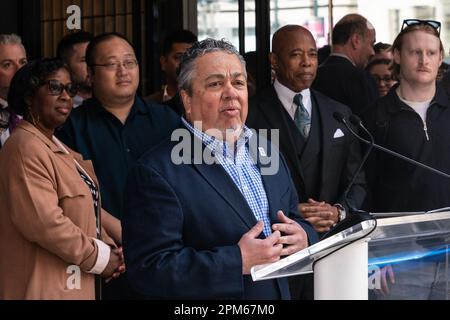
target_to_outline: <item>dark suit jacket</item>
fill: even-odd
[[[249,231],[257,222],[244,197],[220,164],[185,164],[175,165],[171,160],[171,151],[179,142],[166,141],[143,156],[129,174],[126,191],[126,213],[122,220],[124,252],[129,278],[137,290],[153,298],[186,299],[290,299],[287,279],[282,279],[253,282],[250,276],[243,276],[241,254],[238,243],[243,234]],[[281,210],[299,222],[308,234],[310,243],[317,241],[317,235],[310,225],[297,214],[297,197],[285,161],[280,158],[280,168],[275,175],[262,177],[269,203],[271,223],[277,222],[276,211]],[[187,159],[193,163],[193,152],[186,150]],[[187,137],[193,139],[192,134]]]
[[[354,114],[361,115],[367,106],[378,98],[378,92],[376,84],[374,80],[367,72],[356,67],[348,59],[338,56],[330,56],[318,67],[317,76],[312,86],[316,90],[333,99],[349,107]]]
[[[144,101],[148,103],[156,102],[167,106],[171,108],[176,114],[181,115],[183,114],[184,110],[183,103],[182,103],[180,95],[178,93],[173,97],[169,100],[164,102],[163,99],[164,93],[164,89],[161,89],[161,90],[154,93],[144,98]]]
[[[318,151],[320,162],[320,175],[316,178],[320,180],[318,187],[318,200],[327,202],[331,204],[340,203],[346,206],[344,199],[342,199],[343,193],[361,161],[360,146],[358,142],[343,125],[339,124],[332,116],[335,111],[339,112],[347,117],[351,114],[349,108],[333,100],[314,90],[311,90],[311,97],[313,105],[313,119],[318,116],[320,120],[320,147]],[[295,184],[300,202],[306,202],[308,198],[312,196],[311,186],[315,181],[305,180],[305,172],[310,164],[317,158],[317,153],[302,152],[297,142],[300,134],[291,118],[281,103],[273,86],[262,92],[250,101],[250,105],[247,124],[250,128],[259,129],[279,129],[280,150],[285,157]],[[360,173],[356,178],[355,183],[349,192],[348,198],[357,209],[361,206],[366,196],[364,174]],[[339,128],[344,135],[338,138],[333,137]]]
[[[144,101],[149,102],[163,103],[164,89],[165,88],[163,88],[159,90],[145,97],[144,96]]]

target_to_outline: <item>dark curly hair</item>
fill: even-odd
[[[28,108],[26,102],[27,98],[34,96],[36,92],[49,77],[61,69],[65,69],[68,71],[67,67],[61,59],[57,58],[44,58],[36,60],[30,62],[17,71],[12,80],[11,83],[8,95],[8,104],[12,111],[17,114],[27,118],[28,114]]]

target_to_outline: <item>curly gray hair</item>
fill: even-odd
[[[15,34],[0,34],[0,45],[13,45],[17,44],[22,45],[22,42],[21,37]]]
[[[200,57],[208,53],[220,51],[223,51],[227,53],[236,55],[242,64],[245,78],[247,78],[247,75],[245,65],[245,60],[231,43],[223,39],[219,40],[208,38],[207,39],[200,41],[194,43],[182,56],[178,71],[178,78],[177,78],[179,90],[185,90],[190,96],[192,93],[192,81],[195,76],[195,60]]]

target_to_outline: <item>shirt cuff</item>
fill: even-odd
[[[100,274],[103,272],[107,265],[109,261],[110,257],[111,249],[108,245],[103,242],[99,240],[94,238],[94,240],[96,243],[98,250],[97,259],[94,267],[90,270],[87,273]]]

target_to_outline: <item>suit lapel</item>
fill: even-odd
[[[271,158],[278,157],[279,162],[279,155],[273,155],[271,145],[267,140],[261,141],[262,140],[258,135],[254,135],[251,140],[253,140],[249,145],[249,151],[252,158],[256,160],[257,165],[261,173],[265,173],[263,171],[264,168],[269,167],[273,165],[270,161]],[[279,208],[279,200],[277,196],[279,193],[277,189],[279,186],[279,181],[276,174],[261,174],[263,184],[266,194],[269,206],[269,215],[271,223],[275,223],[278,221],[276,212]],[[256,141],[253,139],[256,139],[257,143],[253,143]]]
[[[50,150],[56,154],[58,154],[59,158],[62,159],[65,164],[72,170],[76,169],[72,156],[68,154],[65,154],[54,142],[50,140],[41,132],[34,126],[28,122],[26,121],[21,121],[18,127],[22,129],[30,132],[33,134],[45,144]]]
[[[301,151],[292,134],[291,130],[289,130],[288,115],[284,116],[286,112],[283,106],[279,100],[275,90],[272,86],[264,97],[264,98],[261,104],[261,111],[272,129],[279,129],[280,137],[280,144],[279,149],[284,150],[283,155],[290,160],[291,163],[295,164],[296,170],[300,175],[302,185],[304,182],[304,177],[299,160],[299,156]]]
[[[334,137],[334,133],[337,128],[337,123],[332,114],[331,109],[327,108],[319,97],[311,91],[317,106],[316,110],[320,116],[322,123],[321,129],[322,131],[322,142],[321,140],[322,148],[321,178],[322,176],[321,186],[324,186],[325,180],[327,176],[328,165],[330,161],[334,161],[333,156],[330,151],[331,151],[331,145],[333,141]],[[322,102],[322,108],[320,106]]]
[[[220,164],[214,164],[198,163],[194,160],[194,147],[191,154],[191,159],[194,167],[199,173],[208,183],[224,200],[235,212],[249,229],[253,227],[257,222],[257,221],[252,211],[244,197],[232,179]],[[201,143],[203,153],[205,146],[201,141],[190,132],[192,138],[198,141],[192,143],[192,147],[197,143]]]

